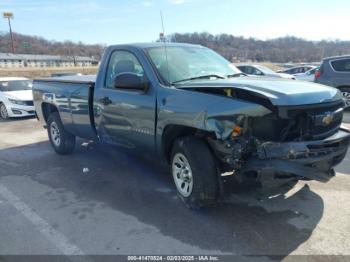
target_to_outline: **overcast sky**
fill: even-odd
[[[85,43],[96,43],[115,44],[133,42],[144,42],[156,40],[161,32],[160,9],[163,13],[166,34],[190,32],[228,33],[236,36],[253,37],[261,39],[265,39],[291,35],[311,40],[332,39],[350,40],[350,0],[344,0],[239,0],[113,0],[89,0],[85,1],[77,0],[0,0],[0,12],[9,11],[14,12],[13,31],[24,34],[41,36],[50,40],[64,40],[81,41]],[[4,18],[0,22],[0,31],[4,32],[8,31],[8,26]]]

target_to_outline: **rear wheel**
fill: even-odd
[[[177,139],[174,144],[171,155],[171,171],[178,194],[188,207],[195,208],[206,206],[215,203],[218,195],[218,176],[214,158],[206,143],[202,140],[192,136]]]
[[[350,87],[341,87],[339,88],[345,100],[345,109],[346,107],[349,111],[350,105]]]
[[[7,120],[9,117],[8,112],[5,105],[2,103],[0,105],[0,115],[3,120]]]
[[[59,115],[58,112],[55,112],[50,114],[47,121],[47,126],[48,134],[51,144],[55,151],[59,154],[67,154],[71,153],[74,149],[75,145],[75,136],[67,132],[64,128]]]

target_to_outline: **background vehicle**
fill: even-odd
[[[51,144],[57,153],[66,154],[73,152],[76,136],[124,147],[136,152],[154,154],[168,163],[179,195],[188,206],[195,207],[211,204],[216,200],[222,187],[221,173],[235,171],[235,177],[255,180],[272,179],[276,174],[283,179],[301,179],[305,178],[326,181],[334,175],[333,167],[344,159],[350,139],[349,131],[341,127],[344,102],[338,90],[312,83],[265,78],[252,78],[245,76],[229,62],[212,50],[200,46],[175,43],[159,43],[112,46],[107,48],[97,76],[75,76],[35,80],[33,90],[35,107],[39,118],[47,128]]]
[[[237,68],[241,70],[244,73],[251,76],[263,76],[279,78],[294,79],[295,79],[295,77],[291,75],[282,73],[277,73],[275,72],[271,69],[265,66],[260,65],[240,64],[241,65],[237,65]]]
[[[300,73],[294,74],[295,78],[298,80],[313,82],[315,78],[315,72],[320,68],[318,67],[313,67],[313,68],[309,70],[304,73]]]
[[[32,89],[32,81],[26,78],[16,77],[2,77],[0,80],[0,115],[2,119],[6,119],[10,117],[16,117],[31,116],[35,114],[33,102]]]
[[[52,73],[51,76],[52,77],[69,76],[78,75],[82,75],[81,73],[71,72],[55,72],[57,73]]]
[[[305,65],[301,66],[296,66],[288,69],[276,71],[279,73],[284,73],[293,75],[297,74],[306,73],[306,72],[311,70],[315,68],[317,66],[308,65]]]
[[[350,55],[347,56],[341,56],[324,58],[321,65],[319,70],[315,74],[315,82],[318,83],[334,87],[339,89],[342,93],[346,101],[346,105],[349,109],[350,105]]]

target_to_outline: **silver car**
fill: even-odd
[[[313,82],[315,77],[315,72],[317,71],[319,67],[313,66],[311,69],[303,73],[298,73],[293,75],[297,78],[295,79],[299,80]]]
[[[289,74],[282,73],[278,73],[269,68],[265,66],[259,65],[245,64],[241,64],[236,66],[238,68],[244,73],[250,76],[258,76],[263,77],[263,76],[267,77],[280,78],[292,79],[295,80],[295,77]]]

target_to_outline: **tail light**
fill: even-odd
[[[319,78],[321,75],[320,69],[319,71],[318,69],[315,73],[315,78]]]

